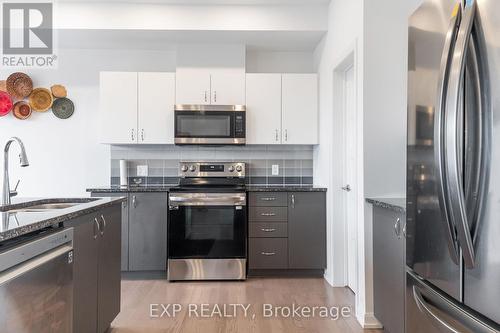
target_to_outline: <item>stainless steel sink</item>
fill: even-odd
[[[83,204],[81,203],[50,203],[48,204],[41,204],[33,206],[17,209],[11,210],[11,212],[42,212],[48,210],[56,210],[68,208],[78,205]]]
[[[13,213],[22,212],[44,212],[54,210],[60,210],[70,208],[75,206],[85,204],[96,200],[98,199],[92,198],[83,198],[81,199],[74,199],[74,201],[68,201],[70,202],[62,201],[58,201],[57,199],[53,199],[34,201],[32,205],[22,204],[24,205],[12,205],[15,207],[10,207],[2,210],[0,206],[0,211],[5,211]]]

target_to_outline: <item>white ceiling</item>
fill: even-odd
[[[100,0],[58,0],[58,2],[95,2],[126,3],[149,4],[147,3],[174,5],[307,5],[328,4],[331,0],[108,0],[104,1]]]

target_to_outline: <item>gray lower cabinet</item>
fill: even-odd
[[[159,271],[166,270],[167,252],[167,227],[168,205],[168,194],[165,192],[151,193],[143,192],[145,193],[130,193],[129,200],[129,271]]]
[[[322,192],[295,192],[288,195],[288,238],[289,268],[294,269],[326,269],[326,193]]]
[[[374,206],[373,209],[373,254],[374,302],[374,307],[375,317],[382,323],[385,332],[394,333],[404,332],[405,302],[405,241],[402,229],[405,222],[405,214],[390,209]]]
[[[121,222],[121,208],[117,207],[104,210],[100,216],[103,223],[103,230],[100,234],[99,249],[98,274],[98,332],[105,332],[120,311],[121,289]]]
[[[74,228],[74,274],[73,333],[104,333],[120,311],[121,281],[120,263],[121,259],[121,208],[119,204],[94,213],[68,221],[65,225]]]
[[[264,192],[262,193],[250,193],[249,198],[249,270],[280,270],[313,271],[320,272],[326,268],[326,192]]]
[[[122,202],[122,214],[121,221],[122,219],[121,228],[122,237],[121,244],[121,271],[128,271],[129,262],[129,214],[128,201]],[[92,193],[91,196],[94,197],[128,197],[128,193]]]

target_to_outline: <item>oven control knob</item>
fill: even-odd
[[[237,165],[236,167],[236,171],[239,172],[241,172],[243,169],[241,165]]]
[[[228,167],[228,171],[230,172],[234,172],[235,168],[233,165],[232,165]]]
[[[183,172],[187,172],[188,170],[188,166],[186,165],[182,165],[181,168],[182,173]]]
[[[196,166],[195,165],[191,165],[189,168],[189,169],[191,172],[195,172],[196,170]]]

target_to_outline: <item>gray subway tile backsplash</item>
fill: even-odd
[[[313,185],[313,146],[267,146],[263,145],[253,146],[224,146],[220,147],[176,146],[169,145],[161,146],[151,146],[111,146],[111,185],[119,184],[120,175],[119,160],[124,159],[128,161],[128,170],[129,184],[154,185],[170,185],[178,183],[178,165],[180,161],[238,161],[247,163],[247,183],[253,185]],[[148,165],[148,177],[137,177],[137,165]],[[272,165],[278,165],[278,175],[272,175]]]

